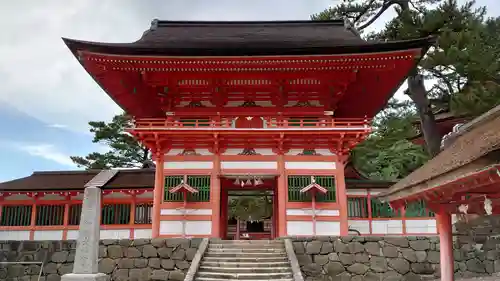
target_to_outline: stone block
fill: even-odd
[[[382,251],[380,246],[378,242],[366,242],[364,246],[365,251],[370,254],[373,255],[379,256],[382,255]]]
[[[386,242],[392,245],[405,248],[409,247],[409,242],[407,238],[403,237],[387,237],[383,239]]]
[[[308,242],[306,245],[306,254],[320,254],[321,250],[321,249],[323,242],[319,241],[311,241],[313,242]]]
[[[400,258],[395,258],[393,259],[389,259],[388,262],[389,266],[393,269],[400,274],[404,275],[410,271],[410,264],[406,259]]]
[[[386,258],[383,257],[373,256],[370,259],[370,269],[375,272],[385,272],[388,270],[388,266]]]
[[[359,275],[363,275],[368,271],[369,267],[363,264],[359,263],[356,263],[347,267],[347,271],[352,273],[355,274]]]

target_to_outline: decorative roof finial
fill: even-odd
[[[158,28],[158,24],[159,20],[157,19],[153,19],[151,23],[150,31],[151,30],[156,30]]]

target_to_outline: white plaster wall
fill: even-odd
[[[181,162],[165,162],[164,165],[164,169],[212,169],[213,167],[213,162],[211,161],[185,161]]]
[[[113,230],[100,230],[100,239],[129,239],[130,237],[130,230],[128,229],[115,229]]]
[[[63,232],[62,230],[38,230],[34,232],[34,240],[62,240]]]
[[[192,215],[211,215],[212,213],[212,209],[187,209],[186,208],[185,213],[183,208],[178,208],[180,209],[161,209],[161,215],[185,215],[183,214]]]
[[[185,235],[189,236],[190,235],[211,235],[212,230],[211,227],[212,221],[186,221],[185,226]],[[160,221],[160,235],[182,235],[183,221]]]
[[[354,229],[359,231],[362,234],[370,234],[369,220],[349,220],[348,223],[350,229]]]
[[[312,221],[287,221],[287,235],[292,236],[294,235],[299,236],[308,236],[313,234],[313,226]]]
[[[160,221],[160,227],[159,232],[162,236],[163,235],[182,234],[182,221]]]
[[[303,149],[291,149],[286,153],[284,154],[286,155],[296,155],[302,153]]]
[[[351,195],[361,195],[366,196],[368,194],[366,189],[362,189],[350,190],[348,189],[346,192],[348,196]]]
[[[153,192],[146,192],[141,194],[140,194],[135,197],[139,198],[153,198],[154,195]]]
[[[39,199],[41,200],[63,200],[67,199],[63,196],[56,194],[48,194],[44,195],[44,196]]]
[[[287,215],[307,216],[311,216],[313,213],[312,214],[312,209],[287,209],[286,211]],[[339,216],[339,210],[338,210],[317,209],[315,211],[316,215],[327,216]]]
[[[30,238],[30,231],[0,231],[0,240],[15,240],[19,241],[24,240],[29,240]]]
[[[262,161],[256,162],[258,161],[240,161],[242,162],[236,161],[222,161],[221,164],[221,169],[277,169],[277,162],[271,161],[265,161],[267,162]]]
[[[9,196],[8,196],[4,199],[7,200],[31,200],[33,199],[25,194],[14,194]]]
[[[285,169],[297,169],[318,170],[332,170],[336,169],[336,163],[334,162],[285,162]]]
[[[165,155],[170,156],[175,156],[181,153],[182,153],[183,149],[172,149],[168,151]]]
[[[315,149],[316,153],[327,156],[336,155],[329,150],[329,149]]]
[[[340,235],[340,222],[336,221],[317,221],[316,224],[316,235],[331,236],[336,236]]]
[[[387,189],[371,189],[370,192],[371,195],[376,195],[382,192],[387,191]]]
[[[212,229],[211,230],[212,222],[210,221],[187,221],[186,224],[186,235],[211,235]]]
[[[436,221],[435,219],[423,220],[415,220],[407,219],[406,222],[406,232],[409,234],[413,233],[422,234],[436,234],[437,232],[437,228]]]
[[[78,239],[78,235],[79,231],[77,230],[68,230],[67,235],[67,240],[74,240]]]
[[[376,220],[372,221],[372,230],[373,234],[401,234],[403,233],[402,222],[401,220]]]
[[[71,199],[74,200],[83,200],[83,193],[80,193],[75,196],[71,196]]]
[[[103,198],[110,199],[119,199],[128,198],[132,197],[128,194],[120,192],[114,192],[107,194],[103,196]]]
[[[165,155],[170,156],[176,156],[180,154],[185,150],[183,149],[172,149],[165,154]],[[212,155],[212,153],[207,149],[194,149],[194,150],[197,154],[204,155]]]
[[[135,229],[134,232],[134,238],[137,239],[144,239],[151,238],[152,236],[152,230],[150,229]]]

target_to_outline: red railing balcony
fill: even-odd
[[[291,118],[279,120],[275,118],[268,118],[264,117],[262,123],[262,128],[256,128],[261,130],[272,129],[294,129],[301,128],[306,130],[309,129],[341,129],[370,130],[370,126],[371,120],[355,118],[329,119],[321,119],[305,118],[303,119]],[[223,118],[219,121],[207,119],[174,120],[165,118],[145,118],[135,120],[133,129],[208,129],[212,130],[217,128],[226,129],[250,129],[248,128],[235,127],[235,122],[230,118]]]

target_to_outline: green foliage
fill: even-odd
[[[416,118],[414,111],[408,102],[402,102],[392,99],[389,103],[387,108],[380,113],[374,120],[374,127],[375,131],[362,143],[354,148],[351,155],[353,163],[361,173],[370,178],[382,180],[395,180],[404,177],[423,164],[429,159],[429,156],[422,147],[409,142],[407,139],[416,133],[412,123]]]
[[[235,197],[229,197],[229,216],[236,218],[240,220],[253,221],[259,221],[268,218],[272,215],[272,198],[265,196],[239,196]]]
[[[149,160],[151,155],[148,149],[140,144],[137,140],[125,131],[126,128],[131,126],[131,118],[124,114],[113,117],[112,121],[108,123],[101,121],[93,121],[89,122],[90,127],[90,132],[94,134],[93,142],[105,145],[111,149],[107,152],[103,153],[95,152],[91,153],[84,157],[76,156],[71,156],[72,161],[80,167],[84,167],[87,169],[124,168],[142,167],[145,162]]]
[[[500,30],[500,18],[485,19],[486,8],[476,6],[474,1],[466,1],[460,5],[456,0],[347,0],[310,18],[316,20],[348,18],[366,39],[379,40],[403,40],[429,36],[438,36],[437,43],[420,62],[418,71],[434,84],[427,91],[427,98],[440,101],[450,101],[451,109],[454,113],[476,116],[500,103],[499,77],[500,39],[497,35]],[[412,121],[418,120],[416,103],[393,100],[389,102],[388,107],[377,116],[374,123],[375,131],[366,141],[355,148],[352,153],[352,160],[361,172],[372,178],[392,180],[403,177],[426,162],[429,157],[422,148],[405,140],[415,133],[412,126]],[[394,6],[397,15],[388,21],[383,29],[367,34],[362,31],[384,13]]]

